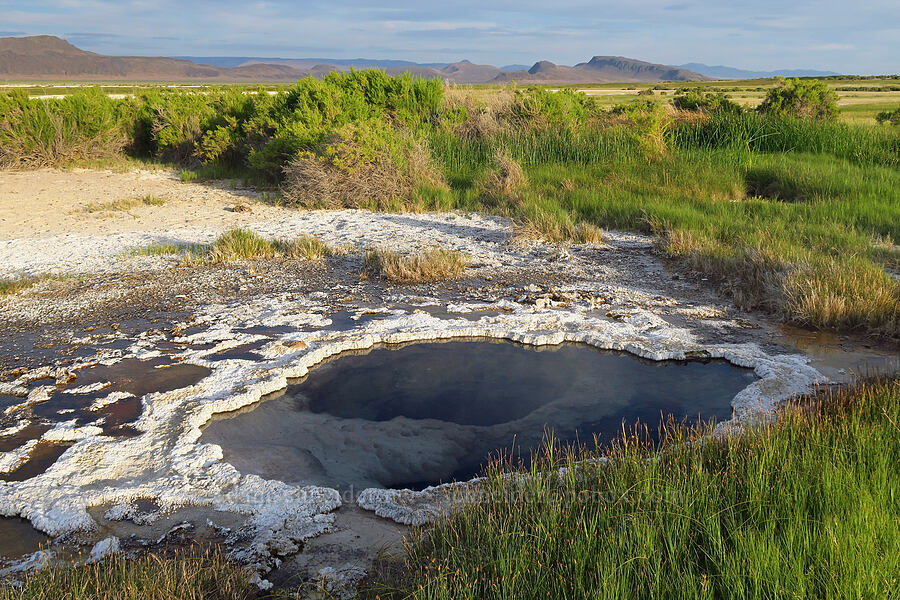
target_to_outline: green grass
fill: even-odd
[[[440,599],[478,598],[743,599],[894,598],[900,596],[900,443],[900,380],[883,380],[860,385],[857,389],[823,391],[814,400],[785,407],[775,424],[757,427],[728,439],[698,438],[699,430],[688,431],[669,425],[662,433],[661,450],[650,446],[641,430],[620,439],[608,450],[569,453],[550,445],[524,478],[507,478],[496,465],[472,504],[473,495],[431,528],[415,531],[406,554],[381,565],[380,576],[368,585],[366,597]],[[578,462],[599,456],[610,459],[609,464]],[[559,467],[569,468],[562,475],[554,474]]]
[[[73,278],[73,276],[67,275],[59,275],[44,274],[40,275],[24,275],[20,277],[0,278],[0,297],[7,295],[12,295],[32,287],[39,283],[50,280],[55,281],[62,281]]]
[[[23,276],[25,277],[13,278],[0,278],[0,296],[9,295],[14,294],[31,287],[45,278],[34,276]]]
[[[140,256],[152,257],[157,256],[166,256],[199,253],[205,252],[205,248],[201,245],[193,244],[158,243],[159,244],[151,244],[144,247],[134,248],[122,254],[124,258]]]
[[[313,236],[305,235],[290,240],[269,240],[250,230],[235,228],[222,234],[209,246],[191,246],[184,255],[184,263],[189,264],[198,264],[209,263],[228,264],[248,261],[282,259],[306,260],[312,262],[318,262],[328,256],[342,253],[343,249],[333,249],[321,240]],[[180,252],[184,249],[176,246],[164,245],[160,247],[151,246],[147,252],[162,254]]]
[[[900,336],[900,284],[884,272],[900,265],[900,253],[894,244],[900,237],[900,172],[896,164],[899,136],[892,129],[854,128],[839,124],[812,124],[794,120],[743,115],[673,125],[664,151],[649,156],[636,138],[640,127],[618,127],[513,131],[485,140],[466,140],[441,134],[431,146],[451,185],[450,192],[436,195],[430,205],[441,210],[458,209],[494,212],[511,216],[544,239],[585,241],[578,224],[598,228],[634,230],[658,235],[661,251],[719,282],[741,308],[766,310],[786,321],[819,328],[856,329],[890,337]],[[498,148],[509,148],[513,158],[522,163],[526,185],[507,197],[486,196],[478,187]]]
[[[63,566],[40,570],[26,575],[19,586],[0,586],[0,600],[250,600],[258,597],[256,587],[249,582],[249,578],[243,570],[217,555],[202,555],[195,553],[180,553],[169,559],[150,554],[130,561],[119,553],[100,562],[85,566]]]
[[[196,181],[200,175],[195,170],[189,170],[181,169],[179,177],[182,182],[188,183]]]

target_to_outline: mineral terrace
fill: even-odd
[[[498,338],[536,345],[578,342],[653,359],[720,358],[755,370],[758,379],[733,398],[733,420],[719,425],[722,432],[771,414],[777,403],[822,383],[849,379],[853,367],[890,359],[882,353],[843,340],[825,354],[814,344],[804,346],[765,317],[737,312],[711,282],[667,264],[654,253],[652,238],[607,231],[603,245],[513,244],[513,225],[505,219],[465,214],[376,214],[363,211],[300,211],[264,204],[249,191],[180,183],[167,173],[43,172],[44,190],[28,188],[31,174],[4,174],[0,190],[0,276],[62,274],[0,301],[0,516],[23,518],[56,540],[46,550],[7,562],[6,571],[51,562],[74,546],[93,551],[95,557],[120,549],[135,551],[183,539],[221,544],[254,571],[263,588],[291,577],[340,581],[360,579],[378,546],[396,544],[408,525],[426,523],[443,508],[453,485],[414,491],[369,489],[349,498],[330,488],[293,486],[240,472],[224,460],[221,447],[199,442],[202,428],[214,415],[251,406],[332,355],[379,344],[454,338]],[[268,237],[316,236],[348,252],[320,262],[274,261],[223,265],[184,265],[177,256],[131,256],[130,250],[152,243],[208,243],[226,229],[240,225]],[[464,279],[403,287],[363,274],[363,251],[380,246],[410,252],[432,246],[458,249],[473,258]],[[127,214],[89,214],[78,207],[117,188],[165,195],[164,206],[137,208]],[[44,192],[57,201],[53,215],[28,213],[23,188],[38,202]],[[251,211],[232,212],[238,203],[249,203]]]

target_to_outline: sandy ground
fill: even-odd
[[[41,238],[76,233],[87,235],[118,233],[128,231],[149,231],[199,226],[225,228],[243,225],[254,220],[274,218],[291,210],[255,202],[259,195],[251,190],[234,188],[229,184],[183,183],[175,172],[142,170],[123,173],[80,169],[66,171],[45,169],[34,171],[0,172],[0,241],[26,237]],[[142,206],[126,211],[87,212],[90,205],[101,205],[122,200],[141,199],[149,194],[166,202],[161,206]],[[252,212],[232,212],[233,206],[254,202]]]

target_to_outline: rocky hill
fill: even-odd
[[[205,64],[183,58],[110,56],[84,51],[59,38],[50,36],[0,38],[0,79],[14,80],[117,81],[186,81],[259,82],[290,81],[311,75],[319,78],[331,71],[344,71],[354,68],[378,67],[393,75],[407,72],[424,78],[440,78],[451,83],[498,83],[509,82],[562,84],[566,83],[643,82],[699,80],[707,77],[686,69],[620,57],[596,56],[589,61],[572,66],[557,65],[548,61],[538,61],[529,70],[507,71],[494,66],[475,64],[465,60],[446,65],[413,63],[402,61],[385,61],[310,59],[272,59],[250,58],[235,66],[234,60],[209,59],[220,64]]]

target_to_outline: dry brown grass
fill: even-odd
[[[282,197],[287,204],[314,208],[338,209],[372,205],[379,208],[391,200],[408,194],[409,190],[407,182],[388,155],[379,156],[374,162],[360,166],[350,172],[337,168],[326,159],[310,153],[304,153],[293,160],[285,169],[286,180],[282,188]]]
[[[402,283],[413,283],[437,281],[456,277],[463,273],[469,262],[468,257],[457,250],[451,250],[440,248],[430,248],[418,253],[412,254],[404,254],[385,249],[381,249],[368,252],[365,259],[365,272],[382,276],[393,282]]]
[[[900,330],[900,283],[879,269],[860,263],[851,269],[833,260],[820,260],[813,264],[802,264],[790,272],[783,283],[785,297],[790,319],[805,324],[834,328],[865,328],[876,332],[896,335]]]
[[[513,242],[519,244],[524,244],[535,241],[560,243],[569,242],[580,244],[591,243],[599,244],[603,243],[603,233],[601,228],[590,223],[584,222],[573,223],[569,218],[562,219],[542,211],[539,211],[516,221]]]
[[[504,122],[510,117],[515,100],[515,88],[511,86],[504,86],[499,90],[489,94],[481,93],[472,88],[446,84],[444,92],[444,101],[446,110],[463,109],[468,117],[456,127],[456,133],[465,139],[476,140],[487,140],[497,135],[504,126]]]
[[[528,180],[521,165],[506,151],[498,149],[494,155],[491,167],[483,173],[476,183],[476,188],[481,198],[495,205],[517,201],[521,192],[528,186]]]
[[[327,157],[311,152],[305,152],[296,157],[284,170],[286,178],[281,190],[283,200],[290,205],[314,208],[338,209],[343,208],[370,208],[376,210],[398,209],[413,210],[418,208],[413,199],[413,192],[418,186],[447,187],[441,172],[436,167],[424,142],[406,138],[407,149],[401,166],[388,152],[381,152],[371,161],[358,163],[350,169],[340,167]]]

